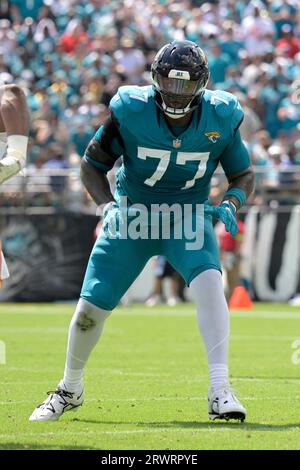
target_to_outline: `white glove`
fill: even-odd
[[[1,184],[10,178],[18,173],[25,165],[25,159],[21,153],[16,150],[12,149],[7,149],[6,155],[0,162],[0,184]]]
[[[5,156],[0,161],[0,184],[1,184],[16,174],[25,167],[26,161],[26,155],[28,139],[26,136],[9,136],[7,140],[8,145]]]

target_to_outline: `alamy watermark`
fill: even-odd
[[[292,344],[291,347],[292,349],[296,349],[295,350],[292,354],[291,359],[292,364],[297,365],[299,365],[300,363],[300,339],[295,339]]]
[[[128,198],[125,196],[121,196],[117,204],[112,204],[109,209],[104,215],[103,226],[103,234],[108,238],[133,239],[131,240],[144,239],[158,240],[181,239],[185,240],[185,250],[198,250],[202,248],[204,243],[204,204],[184,204],[174,203],[170,205],[166,203],[146,205],[142,204],[136,204],[128,205]]]

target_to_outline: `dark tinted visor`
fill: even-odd
[[[164,77],[160,75],[157,75],[157,81],[159,88],[162,93],[177,95],[186,96],[195,96],[199,90],[200,86],[199,80],[196,81],[181,79]]]

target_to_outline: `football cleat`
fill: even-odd
[[[239,420],[242,422],[246,419],[246,410],[240,402],[232,390],[229,385],[223,387],[216,390],[210,388],[208,395],[208,412],[210,420],[220,419],[224,419],[227,421],[233,419]]]
[[[49,397],[41,404],[35,409],[29,419],[29,421],[55,421],[59,419],[64,412],[69,411],[77,411],[78,407],[82,405],[84,400],[84,389],[77,392],[69,392],[63,388],[63,380],[58,385],[56,390],[48,392]]]

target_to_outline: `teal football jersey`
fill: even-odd
[[[190,124],[183,132],[176,136],[167,124],[162,112],[158,110],[152,86],[139,87],[133,86],[119,87],[118,93],[111,100],[110,107],[120,126],[119,130],[124,142],[123,161],[117,175],[119,193],[126,195],[130,202],[148,205],[154,203],[200,203],[206,200],[209,196],[211,177],[220,162],[227,175],[239,173],[251,166],[248,153],[240,138],[238,128],[243,118],[243,111],[237,100],[232,94],[218,90],[214,91],[206,90],[202,99],[202,109],[194,111]]]

